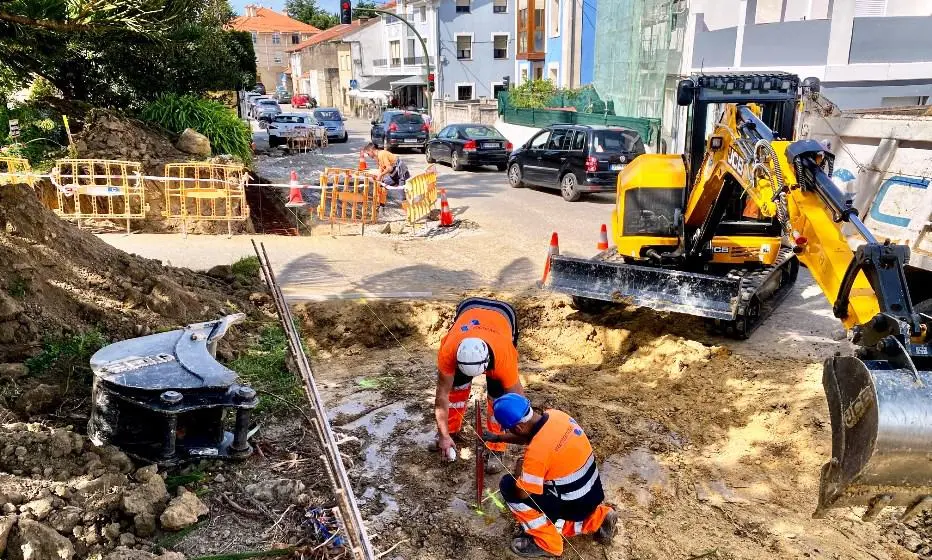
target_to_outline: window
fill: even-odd
[[[419,21],[422,22],[426,22],[427,20],[427,15],[426,6],[421,6],[419,9]]]
[[[457,85],[457,100],[462,101],[469,100],[473,99],[473,85]]]
[[[548,69],[548,79],[554,83],[554,85],[559,85],[559,67],[555,65],[551,65]]]
[[[543,79],[543,67],[539,66],[534,69],[535,80],[539,80]]]
[[[535,9],[534,22],[533,49],[534,52],[544,52],[545,49],[544,44],[544,25],[545,27],[544,14],[545,10],[541,8],[539,9]]]
[[[882,97],[880,107],[901,107],[908,106],[925,105],[928,99],[928,96],[911,96],[907,97]]]
[[[341,121],[342,117],[339,111],[333,110],[315,110],[313,114],[316,119],[320,121]]]
[[[492,88],[493,92],[493,98],[498,99],[498,95],[502,92],[507,91],[504,86],[503,84],[493,84]]]
[[[301,38],[300,34],[294,32],[291,36],[291,43],[292,45],[296,45],[300,43],[301,42]]]
[[[417,113],[396,113],[391,117],[390,122],[402,125],[413,125],[422,126],[425,124],[421,115]]]
[[[855,5],[855,17],[881,17],[886,16],[887,0],[856,0]]]
[[[493,0],[493,13],[507,13],[507,0]]]
[[[528,38],[528,34],[525,30],[518,33],[518,53],[525,53],[527,50]]]
[[[258,34],[256,31],[252,31],[251,34],[253,44],[257,44],[258,42]]]
[[[543,149],[547,144],[550,137],[550,131],[544,131],[533,138],[530,143],[530,148],[535,149]]]
[[[273,56],[273,63],[277,64],[281,64],[282,62],[282,56],[281,54],[277,54]]]
[[[413,59],[418,55],[417,50],[415,39],[407,39],[407,51],[408,57],[412,60],[405,60],[406,64],[414,64],[418,63]]]
[[[565,129],[555,129],[552,133],[549,141],[547,145],[547,150],[562,150],[564,141],[566,140],[568,136],[572,137],[572,132]]]
[[[455,132],[455,128],[453,127],[445,127],[438,135],[439,138],[451,138],[453,137]]]
[[[274,32],[272,36],[272,44],[277,45],[281,44],[281,34],[278,32]]]
[[[456,38],[457,59],[463,60],[464,59],[468,60],[472,58],[472,35],[457,35]]]
[[[465,126],[462,131],[466,138],[479,139],[497,139],[501,140],[505,139],[497,129],[486,126]]]
[[[524,83],[528,81],[528,69],[526,68],[522,68],[521,71],[521,83]]]
[[[390,62],[391,66],[401,66],[401,46],[400,41],[390,41],[389,45],[390,57]]]
[[[577,131],[573,144],[572,149],[576,151],[580,151],[584,150],[586,142],[587,135],[587,131]]]
[[[560,0],[550,0],[550,37],[558,37],[560,34]]]
[[[593,137],[593,150],[598,153],[609,152],[620,152],[622,151],[639,153],[644,153],[643,143],[639,135],[634,131],[623,129],[610,129],[594,132]]]
[[[455,9],[456,13],[470,13],[470,0],[456,0],[456,7]]]
[[[508,35],[492,35],[493,41],[493,59],[508,59]]]

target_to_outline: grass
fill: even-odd
[[[29,284],[28,280],[21,277],[17,276],[11,282],[7,289],[8,294],[12,297],[20,299],[24,298],[28,292]]]
[[[259,274],[260,270],[260,265],[258,257],[254,256],[246,256],[248,257],[243,257],[236,261],[231,265],[231,270],[235,277],[245,283],[250,283],[255,281]]]
[[[78,380],[89,381],[92,374],[89,363],[90,357],[108,342],[102,333],[95,329],[80,333],[56,337],[49,337],[44,340],[41,351],[35,356],[29,359],[25,363],[31,375],[60,375],[66,377],[74,377]]]
[[[260,393],[259,411],[274,412],[281,412],[287,405],[278,399],[267,397],[263,398],[261,392],[270,393],[294,403],[301,403],[304,397],[299,380],[288,370],[287,363],[288,349],[286,337],[282,328],[276,323],[261,327],[258,340],[227,366],[234,370],[247,382]]]

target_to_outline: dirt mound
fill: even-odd
[[[199,159],[175,148],[170,137],[165,133],[151,127],[140,121],[129,119],[111,111],[95,110],[90,113],[85,121],[83,130],[74,137],[75,147],[80,158],[90,158],[134,161],[142,163],[145,174],[161,174],[165,163],[182,162]]]

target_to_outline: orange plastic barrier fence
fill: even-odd
[[[35,181],[29,161],[25,158],[11,157],[0,157],[0,185],[6,185],[18,183],[25,183],[34,186]]]
[[[319,219],[332,222],[369,224],[378,222],[379,206],[386,199],[387,191],[371,175],[352,169],[326,168],[321,176],[321,196],[318,212]]]
[[[408,179],[405,186],[405,199],[403,206],[406,212],[407,221],[412,224],[425,217],[431,212],[438,197],[437,182],[437,174],[434,166],[429,166],[425,171]]]
[[[238,164],[178,163],[165,165],[164,176],[165,207],[162,213],[166,218],[182,220],[182,231],[187,234],[187,221],[227,221],[229,234],[232,230],[232,221],[245,221],[249,216],[249,208],[246,201],[245,186],[245,168]]]
[[[126,227],[129,232],[131,221],[144,219],[147,209],[141,177],[141,166],[139,162],[93,159],[62,159],[57,161],[55,167],[50,174],[53,182],[57,184],[58,208],[54,211],[63,218],[77,220],[79,224],[82,219],[126,219]]]

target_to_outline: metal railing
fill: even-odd
[[[414,57],[404,57],[404,65],[420,65],[424,63],[424,56],[418,56]]]
[[[373,66],[378,67],[384,67],[388,65],[388,60],[384,58],[380,59],[374,59],[373,62]]]

